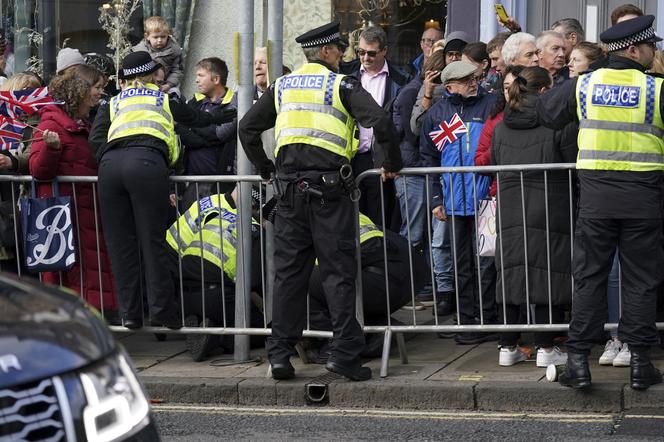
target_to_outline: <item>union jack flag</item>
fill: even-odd
[[[457,135],[460,134],[467,133],[467,128],[457,113],[456,112],[449,122],[442,121],[438,127],[429,133],[429,135],[438,150],[441,151],[447,143],[451,143],[457,140]]]
[[[49,97],[48,90],[45,86],[40,88],[28,89],[9,91],[0,91],[0,115],[14,119],[22,115],[31,115],[35,113],[44,106],[52,104],[62,104],[50,96]]]
[[[17,120],[12,120],[2,116],[0,116],[0,149],[5,150],[16,150],[23,137],[23,130],[28,126],[24,123]]]

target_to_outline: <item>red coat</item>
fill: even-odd
[[[491,148],[493,133],[497,124],[503,120],[504,115],[503,110],[494,117],[486,120],[481,133],[474,159],[475,166],[487,166],[491,165]],[[496,196],[496,181],[493,176],[489,192],[489,196]]]
[[[116,290],[111,271],[111,267],[103,237],[100,218],[95,216],[95,205],[92,183],[76,183],[74,187],[69,183],[59,183],[59,192],[61,196],[72,196],[72,189],[76,188],[75,203],[72,197],[72,207],[77,213],[72,212],[72,220],[75,230],[78,224],[78,235],[75,234],[76,254],[76,263],[68,272],[62,272],[62,285],[81,293],[86,301],[99,309],[101,305],[100,274],[103,291],[104,310],[117,310]],[[57,176],[97,176],[97,166],[88,142],[89,124],[74,121],[60,106],[52,105],[44,108],[40,111],[41,121],[37,127],[41,130],[47,129],[58,133],[60,140],[60,149],[48,148],[40,138],[32,143],[29,161],[30,174],[38,180],[51,180]],[[37,183],[37,197],[52,196],[52,183]],[[60,284],[59,273],[45,272],[43,278],[45,282]],[[97,228],[99,236],[99,248],[97,248]],[[99,204],[97,200],[96,207],[99,215]],[[97,270],[101,262],[101,272]],[[34,136],[39,137],[37,130]]]

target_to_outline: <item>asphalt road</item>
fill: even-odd
[[[534,441],[664,441],[664,410],[651,411],[645,410],[623,415],[577,414],[530,414],[508,413],[399,411],[316,408],[249,408],[162,404],[154,407],[154,412],[163,442],[189,442],[230,440],[247,441],[338,441],[342,440],[377,441],[395,440],[402,441]]]

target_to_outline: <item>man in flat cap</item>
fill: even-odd
[[[484,323],[495,323],[497,314],[495,300],[495,268],[492,257],[480,257],[481,293],[478,297],[475,290],[479,285],[473,279],[479,272],[473,269],[477,262],[473,248],[475,229],[475,213],[479,201],[488,195],[489,178],[483,175],[468,173],[444,173],[437,179],[431,179],[431,204],[433,214],[438,221],[448,223],[450,241],[455,259],[458,317],[459,324],[476,325],[475,318],[483,318]],[[440,78],[447,93],[424,114],[420,135],[420,157],[424,167],[446,167],[473,166],[475,154],[484,123],[495,102],[495,94],[487,94],[478,84],[473,64],[463,61],[453,61],[444,68]],[[457,334],[454,339],[458,344],[469,345],[498,339],[496,334],[470,332]],[[447,313],[454,302],[455,292],[443,292],[442,299],[437,299],[439,314]]]
[[[355,231],[355,215],[351,194],[355,199],[353,180],[342,180],[340,171],[348,172],[359,142],[356,123],[375,129],[376,146],[385,154],[382,166],[383,179],[392,178],[401,167],[399,137],[388,113],[379,106],[355,79],[336,74],[345,44],[340,38],[339,23],[335,22],[312,30],[296,38],[301,45],[308,62],[290,74],[280,77],[267,90],[239,123],[239,138],[246,153],[263,178],[270,178],[276,169],[275,186],[278,196],[278,208],[275,218],[275,272],[272,335],[267,342],[268,355],[274,379],[288,379],[294,377],[294,369],[289,360],[305,326],[308,282],[317,258],[333,328],[332,350],[326,368],[356,382],[371,378],[371,369],[361,366],[360,355],[364,347],[364,336],[355,315],[355,281],[357,266],[355,254],[359,246]],[[265,154],[260,136],[262,132],[275,126],[276,146],[275,150],[276,166]]]
[[[607,67],[574,78],[542,96],[538,103],[539,118],[544,125],[558,130],[571,121],[579,120],[577,169],[579,178],[580,198],[574,245],[574,294],[569,334],[567,370],[560,376],[560,384],[575,388],[586,388],[592,383],[587,358],[593,345],[604,337],[603,325],[607,318],[607,279],[617,246],[620,260],[622,287],[622,313],[618,329],[619,338],[631,351],[630,384],[633,389],[642,390],[662,381],[661,373],[651,364],[649,353],[651,345],[658,342],[655,320],[657,288],[662,281],[664,259],[662,225],[664,146],[662,80],[644,73],[652,64],[659,39],[652,28],[654,16],[646,15],[621,22],[602,33],[600,38],[608,46],[609,58]]]

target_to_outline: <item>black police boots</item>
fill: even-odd
[[[435,307],[436,313],[439,316],[446,316],[454,313],[456,309],[456,305],[455,292],[437,292],[437,303]]]
[[[631,346],[630,347],[631,354],[630,369],[630,384],[632,389],[639,390],[644,390],[651,386],[662,382],[662,375],[658,369],[654,367],[650,359],[649,350],[645,349],[637,349]]]
[[[564,386],[576,389],[588,388],[591,384],[591,375],[589,369],[587,355],[576,353],[568,352],[567,364],[564,372],[559,375],[559,383]]]
[[[294,368],[288,359],[277,362],[271,362],[271,366],[272,378],[276,380],[284,380],[293,379],[295,376],[295,370]]]

